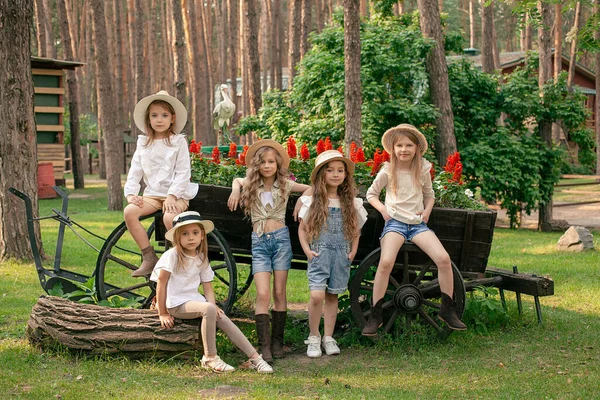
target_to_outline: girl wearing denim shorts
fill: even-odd
[[[293,256],[288,228],[284,225],[288,199],[291,192],[302,192],[310,188],[306,185],[298,184],[288,178],[289,156],[281,144],[269,139],[261,139],[248,148],[246,155],[247,172],[245,178],[236,178],[232,184],[232,192],[228,201],[229,210],[236,210],[238,205],[242,206],[246,215],[250,217],[253,225],[252,240],[252,271],[257,293],[255,317],[257,335],[262,354],[264,360],[271,362],[274,357],[284,357],[283,343],[284,331],[287,312],[286,283]],[[271,275],[273,275],[273,297],[274,303],[272,313],[273,324],[272,331],[268,312],[271,296]]]
[[[374,282],[371,315],[361,334],[368,336],[376,336],[378,328],[382,325],[383,319],[384,297],[397,254],[405,241],[410,240],[425,252],[437,266],[439,282],[442,295],[442,301],[439,316],[452,330],[465,330],[466,326],[457,316],[452,298],[453,290],[453,275],[450,257],[437,237],[426,225],[434,204],[434,195],[430,174],[431,164],[423,158],[428,146],[425,136],[414,126],[407,124],[401,124],[385,132],[382,138],[383,147],[390,155],[390,162],[384,164],[368,191],[366,197],[370,204],[381,213],[386,222],[380,239],[381,254]],[[380,201],[380,192],[386,187],[385,204]]]
[[[329,150],[322,153],[317,157],[314,170],[311,175],[312,196],[301,196],[302,205],[298,215],[300,219],[299,232],[300,243],[308,259],[307,273],[309,282],[310,298],[308,307],[310,334],[305,342],[308,346],[307,356],[313,358],[320,357],[324,348],[326,355],[336,355],[341,352],[335,340],[332,336],[337,318],[338,306],[338,296],[347,290],[351,263],[357,252],[360,230],[368,217],[361,198],[355,198],[357,192],[353,177],[354,165],[351,161],[336,150]],[[322,340],[319,328],[324,301],[324,334]]]

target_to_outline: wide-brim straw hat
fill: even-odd
[[[164,89],[154,94],[146,97],[140,100],[135,106],[133,114],[134,122],[139,129],[146,134],[146,112],[151,103],[157,100],[161,100],[171,104],[175,112],[175,121],[173,129],[176,134],[181,133],[187,122],[187,111],[183,103],[176,98],[170,95]]]
[[[315,166],[311,174],[311,182],[315,182],[314,181],[319,170],[325,165],[330,162],[335,161],[342,161],[346,166],[346,171],[349,176],[353,175],[355,167],[354,163],[350,159],[346,158],[343,154],[336,150],[327,150],[318,155],[315,162]]]
[[[214,223],[211,221],[202,219],[199,213],[194,211],[187,211],[177,215],[173,220],[173,226],[170,230],[166,232],[165,237],[169,241],[173,242],[174,235],[176,230],[186,225],[193,224],[199,224],[203,226],[206,234],[208,234],[214,230]]]
[[[286,150],[281,144],[274,140],[270,139],[260,139],[251,145],[248,149],[246,153],[246,165],[250,166],[253,158],[258,150],[263,147],[270,147],[279,153],[282,159],[282,167],[287,169],[289,166],[290,160]]]
[[[419,145],[420,155],[423,156],[427,150],[428,146],[426,138],[417,128],[412,125],[408,124],[401,124],[397,126],[389,129],[383,134],[382,140],[382,144],[385,150],[391,155],[393,154],[394,142],[393,144],[392,140],[396,133],[409,132],[415,135],[419,142],[418,147]]]

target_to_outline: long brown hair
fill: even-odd
[[[309,216],[304,222],[307,227],[307,231],[308,241],[311,242],[320,235],[321,231],[325,226],[328,215],[328,206],[329,202],[325,177],[325,172],[329,163],[322,166],[317,173],[312,183],[313,191],[312,196],[313,200],[309,208]],[[357,221],[357,212],[354,205],[354,199],[357,193],[356,186],[352,175],[348,174],[345,162],[344,167],[346,176],[344,180],[337,188],[337,192],[340,199],[344,237],[349,241],[353,240],[360,234]]]
[[[419,139],[415,134],[410,131],[401,129],[397,127],[389,130],[391,136],[390,141],[393,145],[391,154],[390,155],[390,170],[391,178],[389,184],[390,192],[396,195],[399,163],[394,148],[398,140],[403,137],[407,137],[412,142],[416,145],[417,149],[410,165],[410,169],[413,180],[413,184],[416,186],[417,190],[422,190],[423,183],[420,176],[423,164],[421,154],[420,152]]]
[[[265,146],[258,149],[252,159],[250,164],[247,169],[246,175],[246,179],[240,201],[245,213],[249,217],[251,217],[252,208],[261,200],[258,197],[258,191],[262,178],[260,171],[260,166],[264,156],[267,151],[272,151],[276,157],[277,166],[276,181],[278,182],[281,192],[282,198],[287,198],[288,193],[285,192],[286,188],[286,181],[289,174],[287,169],[282,166],[283,161],[280,155],[276,150],[269,146]]]
[[[174,233],[173,241],[173,245],[176,250],[177,254],[177,264],[175,270],[180,270],[180,268],[184,268],[185,264],[186,257],[180,242],[181,234],[181,229],[176,229]],[[203,238],[196,249],[197,253],[202,256],[202,261],[207,260],[208,256],[208,250],[207,237],[206,232],[202,224],[198,223],[199,224],[187,224],[190,225],[197,225],[200,229],[203,234]]]
[[[150,107],[153,105],[157,105],[168,111],[177,118],[174,108],[169,102],[162,100],[155,100],[149,104],[146,110],[145,115],[146,134],[148,138],[145,146],[150,146],[154,142],[156,133],[152,127],[150,121]],[[168,133],[167,138],[166,136],[167,145],[171,146],[170,140],[170,136],[175,135],[174,128],[174,120],[170,125],[167,131]]]

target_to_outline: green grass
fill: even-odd
[[[0,398],[46,399],[109,398],[170,398],[181,399],[207,397],[204,391],[224,384],[240,387],[249,398],[342,398],[346,399],[403,398],[500,398],[569,399],[597,397],[600,372],[600,346],[597,337],[600,327],[600,257],[597,251],[582,253],[559,253],[554,246],[560,234],[496,229],[489,265],[506,269],[518,264],[519,271],[551,276],[555,281],[555,295],[541,299],[545,324],[537,325],[532,299],[524,295],[524,315],[517,316],[514,294],[507,292],[510,319],[506,324],[483,335],[470,331],[452,334],[446,341],[440,342],[423,333],[383,339],[375,343],[360,337],[353,329],[341,338],[342,352],[341,356],[309,360],[304,355],[303,339],[307,331],[306,316],[302,314],[289,324],[285,339],[296,352],[275,363],[274,376],[260,376],[252,372],[238,371],[226,376],[211,374],[199,368],[198,356],[186,359],[161,359],[131,360],[126,358],[77,355],[64,351],[41,351],[30,346],[25,337],[25,328],[31,309],[42,292],[33,263],[11,261],[0,264]],[[122,220],[121,212],[106,212],[105,188],[88,186],[84,191],[71,190],[71,195],[90,195],[71,199],[69,213],[75,221],[106,237]],[[90,275],[94,268],[97,254],[69,232],[65,245],[62,267]],[[252,288],[236,306],[236,321],[255,344],[256,338],[250,318],[254,293]],[[288,287],[289,300],[294,303],[305,303],[309,297],[304,271],[292,271]],[[223,358],[235,365],[244,359],[225,338],[218,336],[218,348]],[[46,253],[50,256],[54,253],[51,242],[56,236],[56,229],[51,221],[42,221],[42,230]],[[40,215],[48,215],[51,208],[60,208],[58,200],[41,200]]]

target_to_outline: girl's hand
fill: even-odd
[[[430,215],[430,211],[421,211],[423,212],[418,212],[417,215],[420,215],[423,222],[428,223],[428,222]]]
[[[165,213],[174,214],[178,214],[182,212],[177,205],[177,199],[172,195],[168,195],[163,204],[163,212]]]
[[[141,196],[133,195],[129,195],[128,194],[127,199],[128,204],[133,204],[141,208],[143,205],[143,199]]]
[[[171,315],[167,313],[168,314],[159,314],[159,318],[161,323],[161,326],[166,329],[171,329],[174,325],[174,319]]]
[[[217,315],[217,320],[220,320],[225,314],[223,310],[217,306],[217,312],[216,317]]]
[[[228,200],[227,204],[230,211],[235,211],[237,208],[239,204],[240,194],[240,190],[236,188],[233,188]]]
[[[312,250],[307,253],[306,254],[308,261],[311,261],[314,257],[318,257],[320,255]]]
[[[348,254],[348,258],[350,262],[350,263],[354,260],[357,251],[355,250],[356,251],[352,251]]]
[[[385,208],[381,213],[385,221],[389,221],[391,218],[387,212],[387,211]]]

